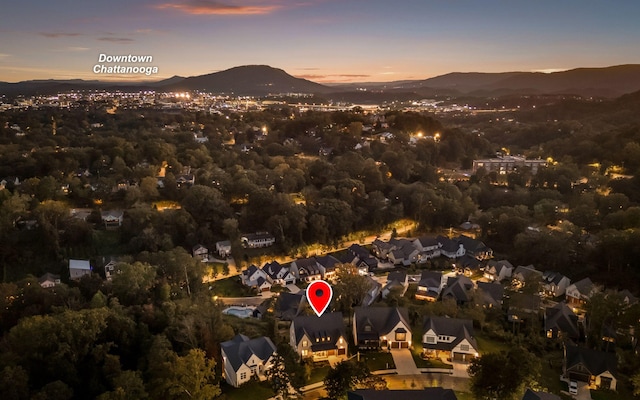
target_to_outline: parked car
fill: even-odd
[[[570,381],[569,386],[569,393],[572,395],[577,395],[578,393],[578,389],[577,382],[575,381]]]

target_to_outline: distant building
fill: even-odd
[[[104,224],[106,229],[111,229],[120,227],[122,225],[124,213],[122,210],[111,210],[109,211],[105,211],[101,212],[101,219]]]
[[[89,260],[82,260],[70,259],[69,262],[70,279],[79,280],[83,276],[91,274],[91,268]]]
[[[515,172],[524,167],[528,167],[534,175],[536,174],[541,167],[545,167],[547,164],[546,160],[536,159],[531,159],[527,160],[525,157],[515,156],[503,156],[501,157],[485,159],[473,160],[473,164],[472,168],[474,174],[480,168],[484,168],[488,172],[495,171],[502,175],[513,172]]]
[[[193,257],[199,260],[207,262],[206,261],[208,260],[208,256],[209,250],[204,246],[200,244],[196,244],[192,249],[192,253]]]
[[[259,248],[272,246],[276,241],[275,237],[267,232],[259,232],[255,233],[243,234],[241,238],[242,245],[247,248]]]
[[[55,274],[50,273],[46,273],[40,277],[38,281],[42,288],[50,288],[60,284],[61,283],[60,276]]]
[[[228,241],[222,241],[216,242],[216,251],[220,257],[225,258],[229,257],[231,254],[231,242],[227,240]]]

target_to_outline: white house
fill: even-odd
[[[247,248],[259,248],[272,246],[276,241],[275,237],[267,232],[259,232],[255,233],[243,234],[241,238],[242,245]]]
[[[498,261],[490,260],[485,267],[483,276],[487,279],[491,281],[500,282],[506,279],[511,278],[513,271],[513,266],[510,262],[506,260],[502,260]]]
[[[408,313],[406,308],[393,308],[389,307],[377,308],[369,308],[357,307],[354,309],[353,326],[353,331],[354,343],[361,349],[410,348],[412,340],[411,329],[409,322]]]
[[[196,244],[192,249],[192,253],[193,257],[197,259],[205,262],[208,260],[208,256],[209,250],[204,246],[200,244]]]
[[[105,276],[108,281],[112,280],[114,274],[117,272],[116,269],[117,262],[113,260],[110,260],[104,267],[105,272]]]
[[[82,260],[70,259],[69,262],[70,279],[79,280],[83,276],[91,274],[91,268],[89,260]]]
[[[543,274],[542,288],[545,294],[549,296],[555,297],[559,297],[565,294],[567,287],[570,286],[571,282],[569,278],[559,273],[551,271],[545,271]]]
[[[102,221],[107,229],[111,229],[120,227],[122,225],[124,213],[122,210],[110,210],[101,212],[101,217]]]
[[[286,285],[291,284],[295,284],[296,278],[289,268],[283,266],[276,261],[274,261],[265,264],[262,268],[262,271],[269,277],[274,284]]]
[[[50,288],[60,284],[61,283],[60,276],[55,274],[50,273],[46,273],[40,277],[39,280],[39,284],[40,284],[42,288]]]
[[[220,257],[225,258],[229,257],[231,254],[231,242],[229,241],[218,241],[220,242],[216,242],[216,251]]]
[[[266,273],[261,269],[255,266],[256,265],[252,265],[242,272],[241,279],[243,284],[250,287],[257,288],[261,292],[270,290],[272,284],[270,279]]]
[[[478,356],[478,345],[474,337],[473,324],[471,320],[432,316],[425,318],[422,342],[424,351],[428,355],[439,357],[444,356],[449,359],[456,361],[468,362],[473,358]]]
[[[261,380],[265,380],[265,371],[272,367],[273,358],[276,353],[276,348],[272,341],[267,337],[261,337],[250,339],[246,336],[239,334],[229,341],[221,343],[221,353],[223,360],[223,373],[225,380],[232,386],[237,387],[247,382],[254,376]]]
[[[589,278],[585,278],[567,287],[565,292],[566,296],[566,301],[569,306],[574,307],[578,307],[583,306],[592,295],[597,292],[598,289]]]

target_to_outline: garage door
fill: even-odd
[[[454,353],[453,356],[453,361],[464,362],[469,361],[470,359],[470,355],[463,353]]]
[[[329,356],[335,356],[336,354],[336,350],[329,350],[328,353]]]
[[[569,379],[572,380],[584,382],[589,382],[590,378],[591,377],[587,374],[585,374],[574,372],[569,372]]]
[[[392,349],[396,349],[400,348],[400,342],[391,342],[391,347]]]
[[[344,348],[340,348],[342,349],[338,349],[338,355],[345,355],[346,353],[346,349]]]
[[[406,341],[400,342],[401,344],[401,348],[409,348],[409,343]]]

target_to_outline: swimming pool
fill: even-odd
[[[236,316],[240,318],[247,318],[252,316],[253,312],[255,309],[255,307],[246,306],[244,307],[236,306],[232,306],[227,308],[222,311],[223,314],[232,315]]]

